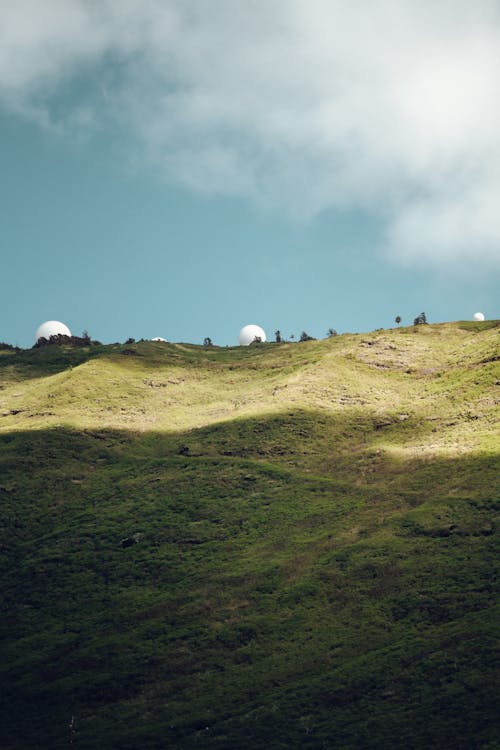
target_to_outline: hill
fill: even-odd
[[[497,586],[499,323],[490,322],[421,326],[293,344],[224,348],[150,342],[76,348],[60,347],[0,352],[0,495],[3,531],[0,549],[3,570],[1,747],[7,750],[77,747],[81,749],[346,749],[500,748],[495,676],[498,629]]]

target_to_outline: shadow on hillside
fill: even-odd
[[[277,345],[272,342],[246,347],[237,346],[233,347],[204,346],[191,344],[145,341],[139,341],[132,343],[119,343],[84,347],[53,345],[16,351],[1,352],[0,361],[0,373],[7,368],[14,368],[21,379],[34,378],[51,375],[81,365],[91,359],[98,358],[114,362],[120,361],[130,367],[138,367],[152,369],[171,366],[190,367],[218,366],[222,368],[277,369],[292,365],[296,367],[321,359],[323,349],[331,343],[323,341],[312,342],[314,347],[287,343]]]
[[[76,746],[87,748],[230,748],[279,750],[284,747],[400,748],[402,737],[412,750],[436,747],[487,747],[496,713],[491,687],[494,536],[498,457],[478,455],[405,461],[378,450],[377,441],[383,431],[407,429],[404,422],[375,427],[372,418],[342,420],[309,411],[223,423],[201,430],[173,433],[54,429],[0,435],[0,496],[3,526],[0,554],[5,564],[5,607],[0,629],[6,645],[1,670],[5,688],[1,723],[4,749],[68,746],[71,717],[76,716]]]
[[[0,377],[3,369],[14,369],[21,380],[49,376],[82,364],[89,360],[101,355],[107,347],[99,346],[77,347],[53,345],[40,348],[23,350],[16,352],[8,352],[0,355]]]
[[[10,369],[15,370],[20,380],[49,376],[81,365],[92,359],[98,358],[107,361],[121,361],[129,366],[147,366],[153,368],[157,366],[165,366],[174,364],[186,365],[196,360],[196,354],[187,354],[174,345],[166,344],[156,344],[152,342],[140,342],[132,344],[116,344],[84,346],[80,347],[59,345],[50,345],[43,347],[2,353],[0,357],[0,377],[3,370]],[[200,347],[198,347],[198,360]]]
[[[457,420],[442,425],[437,417],[427,419],[404,414],[375,412],[364,409],[346,407],[341,412],[329,413],[323,410],[303,409],[248,417],[240,416],[204,427],[178,431],[142,431],[118,429],[91,429],[77,430],[61,427],[0,433],[4,470],[8,456],[12,457],[14,471],[24,463],[34,472],[57,466],[64,467],[65,461],[98,461],[103,467],[122,461],[129,463],[148,461],[172,462],[176,465],[198,465],[208,471],[212,463],[253,463],[292,475],[297,472],[316,479],[345,481],[365,485],[403,475],[409,485],[416,472],[431,477],[435,466],[438,473],[449,465],[447,475],[451,483],[470,472],[474,466],[490,463],[494,458],[478,455],[461,455],[455,458],[425,452],[421,457],[405,458],[398,449],[423,442],[427,438],[433,442],[435,432],[448,429],[453,433],[457,429]]]
[[[166,344],[156,344],[152,342],[139,342],[132,344],[120,343],[104,345],[81,346],[49,345],[39,348],[32,348],[19,351],[4,351],[0,357],[0,375],[4,369],[14,369],[21,379],[37,378],[55,374],[81,365],[92,359],[98,358],[103,360],[127,362],[128,366],[144,366],[146,362],[148,367],[162,366],[178,363],[184,365],[189,364],[196,356],[188,356],[174,345]]]

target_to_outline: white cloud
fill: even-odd
[[[428,0],[257,0],[120,0],[5,0],[0,17],[0,100],[4,107],[56,128],[91,129],[111,120],[132,134],[142,160],[163,170],[167,177],[197,190],[245,196],[259,204],[307,217],[329,208],[362,209],[381,215],[386,227],[386,251],[407,262],[444,263],[470,259],[490,265],[500,261],[500,12],[497,0],[440,0],[439,4]],[[95,83],[78,96],[68,96],[64,107],[60,101],[85,75]]]

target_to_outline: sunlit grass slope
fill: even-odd
[[[3,568],[1,746],[7,750],[30,748],[134,749],[243,749],[484,748],[499,748],[495,646],[498,635],[496,530],[498,521],[500,350],[499,325],[456,323],[341,336],[325,341],[240,348],[208,348],[147,342],[80,349],[47,349],[0,353],[0,490],[2,533],[0,553]]]

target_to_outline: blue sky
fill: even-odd
[[[481,2],[457,15],[455,2],[440,7],[407,1],[351,4],[336,2],[214,2],[209,11],[202,2],[68,0],[65,4],[19,0],[4,7],[0,19],[0,245],[3,284],[0,306],[0,340],[30,347],[37,326],[46,319],[63,320],[76,335],[87,329],[93,337],[105,342],[161,335],[169,340],[201,343],[206,335],[220,345],[236,345],[239,328],[248,322],[262,325],[266,331],[324,336],[328,328],[354,332],[392,326],[398,313],[407,324],[423,310],[431,322],[471,318],[480,309],[489,318],[499,318],[500,207],[500,21],[493,3]]]

